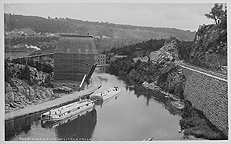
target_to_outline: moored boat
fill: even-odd
[[[95,109],[94,108],[94,107],[91,108],[86,110],[71,116],[67,118],[63,119],[59,121],[53,122],[48,122],[42,123],[42,127],[45,128],[54,128],[56,127],[72,121],[77,118],[81,117],[81,116],[85,115]]]
[[[170,103],[175,107],[179,109],[183,109],[185,107],[184,102],[179,101],[175,101]]]
[[[95,101],[99,100],[103,100],[104,101],[114,96],[118,95],[121,91],[118,87],[115,87],[111,88],[106,91],[104,91],[100,93],[94,94],[90,96],[90,99]]]
[[[47,121],[54,122],[62,120],[70,117],[71,116],[72,116],[87,110],[93,108],[95,104],[94,102],[88,99],[84,99],[86,100],[81,100],[64,106],[54,109],[52,109],[41,115],[41,119],[42,123],[47,122]]]

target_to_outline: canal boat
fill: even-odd
[[[171,102],[172,105],[178,109],[183,109],[185,107],[184,102],[178,101],[175,101]]]
[[[41,124],[43,128],[54,128],[56,127],[72,121],[80,117],[85,115],[95,109],[94,108],[93,106],[92,108],[88,109],[77,114],[71,116],[67,118],[63,119],[59,121],[51,122],[46,122]]]
[[[49,122],[56,122],[70,117],[71,116],[78,114],[84,111],[86,111],[94,107],[95,105],[95,104],[92,100],[86,99],[85,100],[81,100],[64,106],[54,109],[52,109],[41,115],[41,121],[42,123]]]
[[[115,87],[109,89],[105,91],[95,94],[91,95],[90,98],[91,100],[96,101],[104,101],[119,94],[121,91],[118,87],[115,86]]]

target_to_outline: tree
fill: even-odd
[[[216,24],[218,24],[217,20],[222,18],[225,14],[225,11],[223,9],[223,4],[215,3],[213,8],[211,10],[209,14],[205,14],[206,17],[210,19],[214,19]]]

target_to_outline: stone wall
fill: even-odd
[[[219,129],[224,132],[224,134],[228,136],[228,83],[224,81],[219,80],[209,76],[183,68],[183,74],[185,75],[186,79],[184,86],[184,93],[185,99],[189,100],[194,108],[199,110],[203,112],[206,117]]]

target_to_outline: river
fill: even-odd
[[[36,114],[5,122],[5,140],[19,141],[36,140],[34,141],[43,140],[48,141],[61,140],[65,141],[74,140],[109,141],[141,141],[147,138],[153,137],[154,140],[179,140],[184,138],[183,134],[178,132],[180,128],[179,123],[181,118],[180,114],[180,110],[171,105],[171,100],[164,97],[164,95],[157,91],[148,90],[137,84],[126,82],[113,75],[102,73],[97,75],[102,81],[102,86],[96,93],[107,89],[114,86],[118,86],[121,90],[121,92],[118,96],[111,99],[106,103],[97,105],[89,112],[77,117],[77,116],[58,124],[45,126],[41,124],[39,117],[41,113]]]

